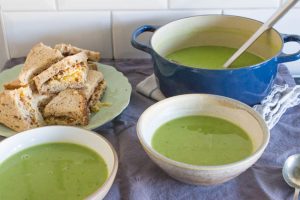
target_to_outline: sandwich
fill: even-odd
[[[80,48],[65,44],[59,44],[52,48],[41,43],[39,43],[32,48],[27,56],[24,66],[16,80],[3,84],[5,90],[0,93],[0,123],[18,132],[37,127],[56,124],[67,125],[88,125],[89,121],[89,116],[91,112],[97,112],[100,108],[107,105],[100,101],[105,92],[107,85],[102,73],[98,70],[95,61],[99,61],[101,53]]]
[[[61,92],[56,96],[45,106],[44,113],[44,118],[46,123],[51,125],[55,124],[66,125],[87,125],[89,121],[89,112],[87,108],[87,103],[86,99],[83,94],[79,91],[74,89],[68,89]]]
[[[64,56],[68,56],[76,54],[81,52],[85,52],[88,57],[88,60],[91,61],[96,61],[96,62],[100,60],[100,53],[98,52],[88,50],[79,48],[71,45],[72,44],[67,44],[61,43],[63,44],[59,44],[55,45],[54,49],[56,49],[60,51]]]
[[[42,126],[44,125],[44,121],[41,112],[39,111],[38,104],[39,101],[36,101],[29,86],[19,87],[18,89],[8,90],[4,90],[0,95],[0,122],[6,126],[16,131],[23,131],[32,128]]]
[[[87,105],[88,105],[90,111],[95,112],[97,112],[99,109],[99,103],[98,103],[104,94],[105,90],[107,86],[106,82],[104,79],[103,75],[100,71],[90,70],[88,71],[87,80],[85,84],[85,88],[82,91],[87,101]]]
[[[35,84],[37,89],[40,94],[55,94],[60,92],[66,89],[79,89],[83,88],[86,81],[88,69],[87,62],[87,55],[83,52],[71,56],[65,57],[65,58],[49,67],[49,68],[45,70],[41,73],[33,78]]]
[[[18,78],[21,84],[29,84],[32,78],[40,73],[45,70],[53,64],[63,59],[63,57],[62,53],[58,50],[45,45],[43,43],[39,43],[32,48],[27,56],[24,66],[21,71]]]

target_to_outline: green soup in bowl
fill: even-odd
[[[103,185],[108,176],[107,166],[102,157],[92,150],[86,147],[80,145],[69,143],[49,143],[31,147],[20,152],[10,157],[1,164],[0,165],[0,199],[13,200],[26,199],[35,200],[39,200],[43,197],[51,196],[51,199],[80,200],[90,195]]]
[[[31,200],[83,200],[102,200],[109,190],[115,178],[118,166],[118,159],[115,151],[111,144],[103,137],[90,131],[79,128],[67,126],[49,126],[28,130],[17,134],[0,142],[0,199],[11,200],[22,200],[26,199]]]
[[[140,117],[137,124],[137,134],[140,142],[145,151],[152,160],[168,174],[172,177],[180,181],[191,184],[204,185],[213,185],[225,182],[237,176],[250,167],[259,159],[267,145],[269,140],[270,134],[266,124],[259,114],[250,107],[238,101],[228,98],[220,96],[203,94],[187,94],[171,97],[163,100],[149,107]]]
[[[196,68],[213,69],[224,69],[223,65],[237,50],[236,48],[232,48],[220,46],[196,46],[194,47],[190,47],[178,50],[167,55],[166,58],[170,60],[179,64]],[[254,65],[263,62],[264,59],[252,53],[246,51],[231,64],[229,68],[239,68]]]
[[[157,129],[152,139],[152,147],[161,154],[171,159],[188,164],[199,165],[221,165],[235,162],[243,159],[251,155],[253,149],[251,140],[247,133],[238,126],[226,120],[217,117],[196,115],[198,116],[187,116],[174,119],[164,124]]]

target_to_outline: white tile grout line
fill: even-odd
[[[129,12],[142,11],[146,11],[144,12],[150,11],[148,12],[155,11],[201,11],[218,10],[222,10],[220,9],[227,10],[264,10],[278,8],[276,7],[267,7],[247,8],[224,8],[220,7],[212,8],[173,8],[167,9],[163,8],[159,9],[75,9],[71,10],[59,9],[59,5],[58,8],[58,10],[4,10],[2,11],[7,13],[10,12],[35,12],[99,12],[103,11],[118,12],[126,12],[131,11]],[[295,7],[294,9],[300,9],[299,7]]]
[[[114,12],[110,11],[110,24],[111,38],[111,43],[112,55],[112,59],[116,58],[115,57],[115,53],[114,42],[114,34],[113,27],[114,29],[113,24],[113,13]]]
[[[56,11],[59,11],[59,7],[58,0],[55,0],[55,5]]]
[[[3,37],[5,49],[6,55],[8,59],[11,59],[11,56],[9,50],[7,38],[6,30],[3,14],[1,6],[0,8],[0,16],[1,20],[0,18],[1,24]]]

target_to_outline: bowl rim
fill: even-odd
[[[85,198],[86,199],[92,199],[96,198],[96,197],[107,189],[109,190],[111,186],[110,184],[111,180],[113,182],[115,178],[117,172],[118,166],[118,157],[116,152],[114,148],[110,142],[105,138],[101,135],[93,131],[89,130],[79,127],[72,126],[56,125],[48,125],[50,126],[39,127],[23,131],[16,134],[10,137],[4,138],[1,142],[0,140],[0,145],[4,142],[10,140],[15,140],[15,138],[31,133],[32,135],[32,131],[40,130],[45,129],[59,128],[60,129],[78,129],[81,133],[88,134],[94,137],[95,136],[102,140],[106,143],[113,154],[113,161],[114,161],[112,169],[105,181],[98,189]],[[43,144],[47,144],[47,142],[42,142],[44,143],[41,143],[29,146],[21,150],[16,152],[4,160],[3,161],[2,163],[10,157],[19,152],[28,148]],[[84,146],[92,150],[100,156],[103,157],[92,148],[87,145],[80,144],[78,145]],[[69,143],[77,144],[78,143],[70,142]],[[39,134],[41,133],[37,133],[35,134]],[[68,143],[67,140],[66,143]],[[106,161],[105,162],[107,165]]]
[[[184,69],[187,69],[199,71],[236,71],[248,69],[253,69],[260,68],[261,66],[266,64],[272,60],[277,58],[278,57],[279,57],[282,52],[284,45],[284,41],[279,31],[273,27],[269,28],[278,34],[280,38],[281,42],[281,46],[279,50],[276,54],[273,55],[273,57],[267,59],[263,58],[263,61],[253,65],[250,65],[236,68],[232,68],[228,67],[223,69],[217,69],[201,68],[197,68],[182,64],[179,64],[175,62],[171,61],[163,56],[154,49],[153,46],[154,34],[161,29],[164,28],[169,25],[178,21],[186,20],[191,18],[202,17],[208,17],[212,16],[217,17],[233,17],[240,18],[258,23],[259,23],[261,26],[264,22],[248,17],[235,15],[225,14],[202,14],[198,15],[197,15],[185,17],[169,22],[157,28],[153,35],[151,36],[150,43],[151,48],[154,53],[161,59],[165,61],[165,62],[169,62],[176,65]]]
[[[218,95],[206,94],[182,94],[184,95],[179,95],[167,98],[152,105],[143,112],[139,119],[137,123],[136,129],[138,138],[142,146],[147,153],[159,160],[165,163],[181,168],[192,170],[203,170],[210,171],[223,170],[242,165],[256,158],[256,156],[260,156],[268,145],[270,137],[270,132],[265,122],[258,113],[249,106],[237,100],[222,96]],[[249,113],[260,125],[265,137],[262,144],[258,147],[256,151],[252,152],[249,156],[241,160],[234,162],[222,165],[197,165],[189,164],[173,160],[163,155],[158,152],[150,145],[146,142],[143,136],[142,131],[140,127],[141,122],[150,111],[155,107],[164,103],[167,103],[171,101],[175,101],[180,98],[186,98],[193,97],[196,96],[207,96],[216,99],[220,100],[224,100],[228,102],[237,104],[238,106]]]

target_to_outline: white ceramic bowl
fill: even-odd
[[[172,177],[180,181],[191,184],[204,185],[212,185],[222,183],[231,179],[237,176],[246,170],[258,160],[262,154],[268,143],[270,135],[269,131],[263,119],[250,107],[238,101],[228,98],[220,96],[203,94],[187,94],[168,98],[153,105],[144,112],[139,119],[137,125],[137,135],[144,149],[151,159],[168,174]],[[152,148],[151,142],[154,133],[161,125],[173,119],[190,115],[207,115],[222,118],[230,121],[238,125],[247,132],[252,141],[254,150],[252,154],[246,158],[237,162],[218,166],[197,166],[175,161],[168,158],[162,155]]]
[[[88,147],[98,153],[104,160],[107,165],[108,171],[108,177],[104,184],[96,191],[85,199],[92,200],[96,200],[103,199],[109,190],[115,178],[118,166],[118,160],[117,155],[114,149],[110,143],[103,137],[90,131],[83,129],[75,127],[67,126],[47,126],[45,127],[37,128],[29,130],[19,133],[0,142],[0,163],[2,162],[12,155],[29,147],[45,143],[58,142],[64,142],[73,143]]]

